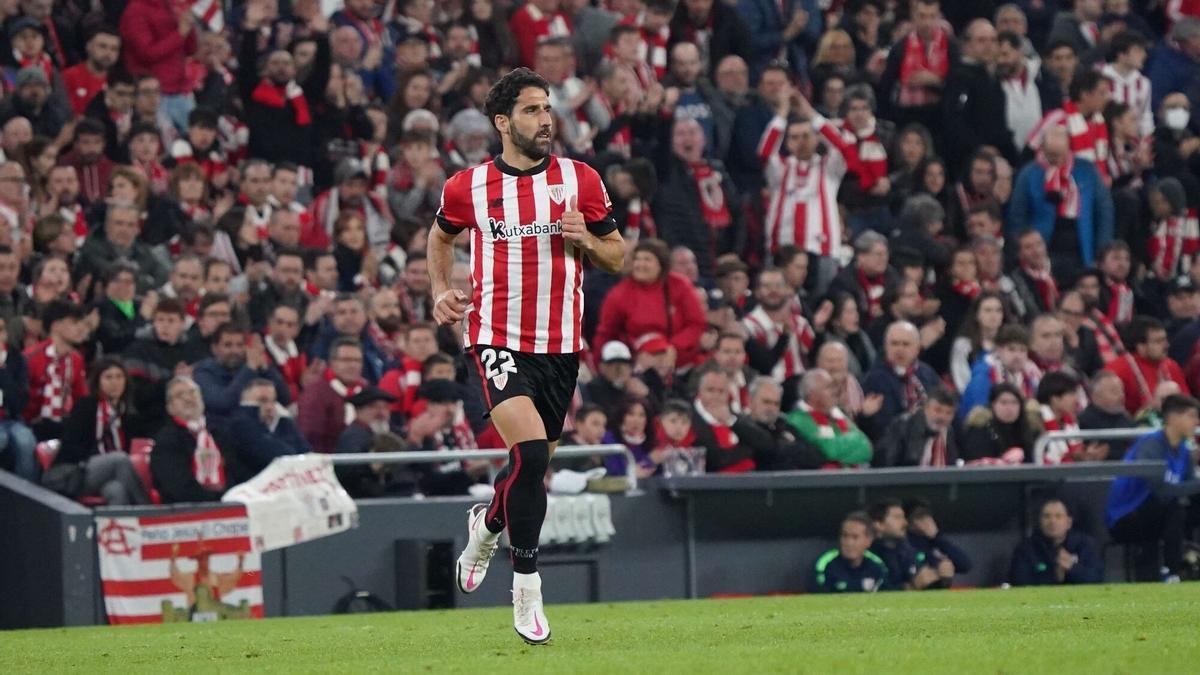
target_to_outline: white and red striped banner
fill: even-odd
[[[223,9],[221,0],[192,0],[190,4],[192,13],[202,24],[209,32],[221,32],[224,28],[224,24]]]
[[[262,618],[263,598],[260,555],[252,552],[245,506],[231,505],[223,508],[143,517],[97,517],[96,523],[102,585],[106,610],[111,624],[193,622],[240,618]]]

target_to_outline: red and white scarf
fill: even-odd
[[[1106,316],[1115,324],[1123,324],[1132,320],[1134,315],[1134,293],[1127,283],[1121,282],[1113,282],[1105,279],[1111,298]]]
[[[52,341],[47,346],[45,352],[48,361],[46,369],[46,380],[42,390],[42,403],[39,413],[40,419],[59,421],[65,417],[71,406],[71,395],[70,384],[72,380],[72,372],[71,351],[63,355],[58,354]]]
[[[59,215],[65,220],[72,225],[76,246],[81,247],[89,234],[89,230],[84,210],[78,203],[70,205],[59,207]]]
[[[656,228],[652,213],[648,205],[639,197],[635,197],[628,202],[626,210],[626,221],[623,233],[626,239],[635,242],[641,238],[654,238],[656,234]]]
[[[1152,235],[1148,243],[1148,253],[1151,259],[1151,269],[1158,279],[1166,281],[1176,276],[1189,274],[1196,254],[1200,251],[1200,226],[1194,209],[1189,209],[1185,216],[1173,216],[1155,221],[1152,226]]]
[[[877,182],[888,175],[888,155],[884,145],[877,135],[877,121],[873,116],[866,125],[858,129],[853,128],[848,120],[842,122],[844,134],[849,136],[848,140],[855,145],[857,156],[852,163],[850,170],[858,176],[861,189],[865,191],[874,187]]]
[[[989,377],[992,384],[1006,383],[1018,388],[1026,399],[1032,399],[1036,398],[1037,389],[1043,373],[1032,360],[1027,359],[1020,373],[1013,373],[1005,368],[997,356],[993,353],[985,357],[989,365]]]
[[[723,188],[721,174],[712,169],[708,162],[702,161],[690,164],[691,174],[696,183],[700,199],[701,213],[704,221],[710,229],[722,229],[731,225],[732,219],[728,201]]]
[[[1059,292],[1056,282],[1048,270],[1035,269],[1022,265],[1021,269],[1034,283],[1035,289],[1046,311],[1055,311],[1059,298]]]
[[[955,293],[968,299],[973,300],[982,292],[982,288],[978,281],[972,280],[957,280],[952,282],[952,288]]]
[[[348,402],[348,399],[356,395],[363,390],[364,384],[362,380],[348,387],[336,377],[331,369],[325,369],[324,378],[329,384],[332,390],[342,398],[344,402],[344,423],[347,425],[351,424],[356,418],[356,410],[354,406]]]
[[[49,55],[43,53],[34,58],[26,58],[14,49],[14,56],[21,69],[32,67],[40,67],[43,71],[46,77],[47,82],[53,84],[55,71],[53,62]]]
[[[174,422],[184,428],[192,435],[195,442],[192,466],[193,474],[198,483],[206,488],[216,490],[224,490],[226,481],[224,461],[220,450],[212,436],[208,431],[204,417],[191,421],[187,421],[178,417],[173,417]]]
[[[1089,160],[1094,163],[1102,178],[1108,178],[1109,140],[1107,126],[1102,114],[1098,112],[1086,119],[1070,99],[1064,101],[1062,109],[1065,114],[1065,122],[1070,138],[1070,147],[1074,156]]]
[[[922,43],[915,30],[910,32],[904,43],[904,53],[900,68],[900,89],[898,103],[903,107],[926,106],[936,104],[940,99],[940,91],[914,84],[910,81],[913,74],[920,71],[929,71],[944,80],[949,71],[948,42],[945,32],[939,28],[927,45]]]
[[[652,68],[655,79],[661,81],[667,71],[668,59],[667,47],[670,37],[670,29],[668,24],[657,31],[652,31],[644,27],[645,17],[645,11],[640,13],[626,17],[621,23],[636,26],[639,30],[641,39],[638,48],[638,57]]]
[[[119,412],[105,399],[101,398],[97,404],[96,425],[96,437],[99,454],[122,451],[127,447],[125,433],[122,427]]]
[[[131,165],[144,175],[147,179],[150,189],[153,194],[160,195],[165,194],[169,187],[170,173],[159,161],[155,160],[149,163],[144,163],[134,160]]]
[[[818,438],[829,438],[848,433],[851,429],[849,421],[839,408],[835,407],[828,414],[818,411],[802,399],[798,404],[801,411],[809,415],[818,426]]]
[[[948,430],[943,430],[939,432],[935,432],[928,442],[928,446],[921,460],[920,465],[924,467],[943,467],[947,466],[947,444]]]
[[[860,268],[856,268],[856,272],[859,283],[863,290],[867,303],[867,313],[870,318],[874,319],[883,315],[882,300],[885,291],[884,276],[880,275],[873,278],[868,277]]]
[[[1047,195],[1054,194],[1058,195],[1056,215],[1060,218],[1075,220],[1079,217],[1080,207],[1080,199],[1079,190],[1072,174],[1073,160],[1069,155],[1061,166],[1052,165],[1041,151],[1037,156],[1037,161],[1044,171],[1045,176],[1043,187]]]
[[[1046,447],[1042,462],[1048,465],[1076,462],[1082,459],[1085,448],[1082,440],[1077,439],[1073,440],[1058,440],[1049,442]],[[1047,432],[1054,431],[1062,431],[1075,432],[1079,431],[1079,427],[1073,414],[1065,414],[1058,418],[1048,405],[1042,404],[1040,408],[1044,428]]]
[[[1126,353],[1119,334],[1110,320],[1097,310],[1093,310],[1091,316],[1087,317],[1082,321],[1082,325],[1092,331],[1095,337],[1099,354],[1104,364],[1110,363]]]
[[[308,103],[303,90],[295,81],[290,81],[284,85],[276,85],[266,79],[262,79],[254,90],[251,97],[254,102],[268,107],[282,109],[289,103],[293,105],[295,123],[299,126],[307,126],[311,124],[311,118]]]

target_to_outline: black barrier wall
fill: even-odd
[[[540,559],[547,600],[552,603],[641,600],[802,591],[814,558],[834,545],[837,526],[845,513],[878,498],[919,496],[931,501],[941,529],[970,553],[976,565],[970,574],[958,576],[955,585],[992,586],[1005,580],[1011,551],[1025,533],[1030,512],[1044,496],[1060,495],[1076,508],[1076,526],[1106,542],[1102,519],[1104,503],[1113,474],[1160,476],[1160,466],[1148,463],[945,470],[933,471],[914,469],[692,477],[644,482],[641,494],[611,497],[616,536],[607,544],[545,549]],[[359,502],[360,524],[356,530],[263,555],[264,606],[268,616],[327,615],[348,592],[363,589],[397,609],[508,605],[511,568],[499,553],[487,584],[469,597],[455,591],[451,564],[466,541],[466,511],[476,500],[464,498],[394,499]],[[14,554],[0,556],[0,620],[5,628],[103,623],[92,515],[87,509],[0,471],[0,531]],[[147,515],[214,505],[101,509],[104,515]],[[1120,550],[1109,548],[1107,576],[1114,581],[1123,579]]]

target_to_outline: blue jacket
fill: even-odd
[[[244,365],[236,371],[230,371],[216,361],[215,357],[209,357],[195,364],[193,371],[193,379],[200,389],[205,403],[206,414],[218,418],[228,417],[239,407],[243,390],[250,381],[256,378],[270,379],[274,383],[279,403],[286,405],[290,402],[289,389],[276,368],[270,365],[261,370],[255,371]]]
[[[1055,573],[1058,563],[1058,547],[1040,533],[1035,533],[1020,544],[1014,552],[1010,570],[1009,581],[1013,586],[1055,585],[1059,583]],[[1062,584],[1075,584],[1102,583],[1104,575],[1104,561],[1095,540],[1086,534],[1072,530],[1067,533],[1061,548],[1076,556],[1078,562],[1066,573]]]
[[[1089,161],[1076,158],[1071,172],[1080,192],[1080,201],[1077,228],[1081,258],[1085,266],[1093,265],[1097,251],[1112,241],[1114,229],[1114,215],[1112,199],[1094,165]],[[1020,171],[1015,180],[1007,215],[1006,236],[1016,242],[1016,235],[1027,227],[1034,227],[1047,243],[1051,241],[1057,215],[1057,206],[1045,199],[1045,169],[1036,162],[1031,162]]]
[[[1145,73],[1151,83],[1151,109],[1157,111],[1163,98],[1172,92],[1182,92],[1188,97],[1194,110],[1200,107],[1200,66],[1181,51],[1163,40],[1152,49],[1148,57]]]
[[[1195,480],[1188,440],[1184,440],[1175,448],[1170,448],[1165,431],[1157,430],[1139,438],[1127,451],[1122,461],[1128,462],[1142,460],[1163,461],[1165,465],[1163,485],[1154,487],[1145,479],[1138,477],[1119,477],[1115,479],[1110,490],[1105,515],[1106,524],[1110,528],[1123,517],[1135,511],[1152,495],[1162,499],[1169,499],[1175,496],[1176,490],[1172,490]]]
[[[289,417],[280,417],[273,432],[261,421],[257,406],[239,406],[233,413],[218,440],[220,446],[228,453],[233,453],[247,472],[245,479],[249,479],[264,469],[276,458],[287,455],[311,453],[311,447],[301,434],[294,420]]]
[[[364,361],[362,376],[372,384],[377,384],[384,374],[396,364],[389,360],[370,335],[365,327],[357,338],[362,345]],[[316,337],[310,349],[310,356],[328,361],[330,356],[329,352],[332,342],[339,336],[331,321],[327,318],[322,321]]]
[[[874,416],[864,416],[860,418],[860,426],[870,439],[874,441],[880,438],[893,419],[907,411],[904,402],[904,385],[896,371],[881,357],[866,375],[863,381],[864,395],[883,394],[883,403],[879,411]],[[918,361],[916,375],[927,392],[939,386],[940,380],[934,370],[929,365]]]
[[[784,46],[782,32],[790,22],[793,13],[798,9],[802,9],[808,13],[808,23],[802,32],[786,45],[787,58],[793,72],[807,72],[807,51],[813,51],[823,31],[823,16],[817,0],[784,0],[785,11],[781,14],[777,0],[738,0],[737,10],[744,22],[751,39],[751,53],[746,56],[755,79],[765,66],[775,59],[780,48]]]

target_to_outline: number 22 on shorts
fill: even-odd
[[[491,380],[496,389],[502,391],[507,384],[509,373],[517,373],[517,368],[511,353],[506,351],[499,351],[489,348],[481,352],[480,357],[485,369],[484,375],[486,379]]]

